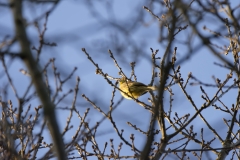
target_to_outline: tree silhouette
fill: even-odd
[[[89,15],[97,21],[98,25],[92,25],[93,29],[108,34],[107,38],[95,39],[93,43],[84,43],[82,50],[77,47],[81,58],[87,59],[86,63],[82,70],[91,74],[93,78],[86,80],[92,84],[82,81],[83,73],[79,76],[78,68],[66,69],[63,61],[58,67],[58,59],[43,54],[49,51],[62,46],[68,40],[74,40],[75,30],[71,33],[49,36],[47,31],[51,16],[56,10],[57,6],[64,2],[55,0],[51,1],[29,0],[11,0],[0,3],[0,7],[11,11],[15,31],[10,35],[1,32],[0,55],[2,67],[0,71],[0,102],[1,106],[0,135],[0,159],[52,159],[56,157],[60,159],[139,159],[143,160],[174,159],[240,159],[240,118],[239,105],[240,85],[239,58],[240,4],[232,1],[203,1],[199,0],[185,1],[177,0],[141,1],[144,6],[136,5],[135,12],[129,15],[129,19],[119,22],[114,15],[115,9],[114,5],[118,1],[91,1],[73,2],[77,5],[83,5],[89,10]],[[137,99],[128,100],[118,97],[118,92],[122,91],[118,85],[118,79],[124,76],[131,81],[138,81],[144,74],[144,70],[147,65],[152,67],[148,85],[157,85],[157,92],[153,92]],[[159,48],[152,47],[146,54],[144,48],[148,43],[147,35],[152,33],[144,33],[142,29],[151,26],[156,28],[159,32],[157,36]],[[42,7],[47,7],[44,11],[33,19],[29,18],[24,11],[29,7]],[[28,31],[29,27],[38,33],[38,43]],[[107,85],[112,91],[100,89],[101,85]],[[111,68],[104,67],[104,63],[112,61]],[[16,64],[20,62],[25,65],[26,69],[20,68]],[[209,61],[212,65],[207,70],[203,69]],[[123,117],[119,108],[127,108]],[[90,37],[92,31],[90,27],[85,32]],[[100,80],[93,81],[99,77],[108,83],[102,84]],[[89,63],[93,66],[96,74],[88,67]],[[109,15],[109,19],[102,13],[103,9]],[[119,74],[111,74],[113,67]],[[206,78],[211,73],[213,80]],[[135,37],[147,36],[143,40]],[[203,59],[194,60],[197,55]],[[124,69],[129,68],[130,75]],[[196,66],[200,60],[201,66]],[[124,14],[124,7],[120,13]],[[128,126],[123,127],[122,122]]]

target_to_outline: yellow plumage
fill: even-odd
[[[119,87],[123,92],[120,91],[122,96],[126,98],[127,99],[132,99],[133,96],[136,99],[140,96],[150,91],[158,89],[156,87],[152,86],[148,86],[140,82],[136,82],[127,80],[124,76],[123,78],[119,79]]]

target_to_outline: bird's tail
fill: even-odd
[[[148,86],[148,89],[153,90],[157,90],[159,88],[155,86]]]

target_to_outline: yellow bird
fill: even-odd
[[[124,77],[120,79],[119,80],[119,88],[123,91],[120,91],[122,96],[127,99],[132,99],[133,96],[136,99],[140,96],[150,91],[157,90],[157,87],[153,86],[148,86],[140,82],[136,82],[128,80]]]

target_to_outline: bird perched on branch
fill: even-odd
[[[122,90],[120,91],[122,96],[127,99],[132,99],[132,97],[136,99],[140,96],[150,91],[157,90],[157,87],[153,86],[149,86],[144,84],[140,82],[136,82],[132,81],[126,79],[126,77],[124,77],[118,80],[119,82],[119,88]]]

